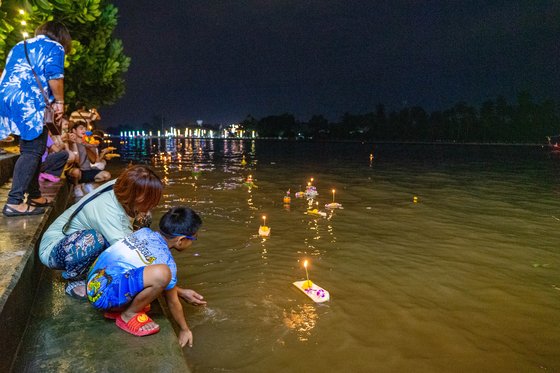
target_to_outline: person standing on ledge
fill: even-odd
[[[0,138],[5,138],[11,134],[20,135],[20,155],[14,167],[12,185],[6,204],[3,209],[3,214],[8,217],[43,214],[51,202],[41,195],[38,181],[42,156],[46,149],[47,139],[47,132],[43,122],[46,103],[33,71],[37,74],[39,80],[50,100],[54,102],[55,114],[58,119],[64,114],[64,66],[65,54],[71,51],[71,36],[66,26],[59,22],[49,21],[38,27],[35,32],[35,37],[15,45],[8,55],[5,68],[0,79]],[[24,193],[28,194],[26,203],[24,203]],[[27,61],[25,45],[30,62]]]

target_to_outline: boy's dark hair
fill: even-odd
[[[162,233],[168,236],[181,235],[186,235],[191,236],[195,234],[201,226],[202,222],[201,218],[195,211],[188,207],[182,206],[172,208],[161,217],[159,224],[159,228]]]

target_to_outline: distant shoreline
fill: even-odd
[[[277,141],[305,142],[314,143],[346,143],[391,144],[416,145],[450,145],[473,146],[527,146],[548,147],[548,144],[544,143],[504,143],[498,142],[494,143],[474,142],[462,142],[434,141],[430,142],[416,141],[399,141],[379,140],[381,141],[369,140],[341,139],[304,139],[284,138],[270,137],[248,138],[221,138],[199,137],[187,137],[186,139],[221,140],[243,140],[250,141],[254,140]],[[169,138],[165,136],[139,136],[139,138],[146,139],[156,139]],[[185,139],[185,136],[177,136],[172,138]],[[113,138],[120,138],[120,136],[114,135],[108,135]]]

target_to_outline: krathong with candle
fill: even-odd
[[[254,181],[252,175],[248,175],[248,176],[243,184],[248,187],[251,188],[257,188],[257,187],[254,183]]]
[[[312,183],[314,179],[312,177],[307,184],[307,185],[305,193],[306,198],[311,199],[315,198],[318,194],[316,187],[312,185]]]
[[[330,209],[335,209],[339,208],[342,209],[342,205],[339,203],[335,202],[335,189],[332,189],[332,202],[325,205],[325,208]]]
[[[283,198],[283,204],[289,204],[291,203],[290,190],[289,188],[288,191],[287,191],[285,196]]]
[[[258,232],[258,234],[262,237],[268,237],[270,234],[271,229],[267,226],[266,225],[266,216],[264,215],[262,216],[263,220],[263,225],[260,226]]]
[[[305,195],[306,194],[302,191],[301,190],[302,189],[301,186],[301,184],[299,188],[300,190],[300,191],[296,192],[295,195],[296,198],[303,198]]]
[[[293,282],[293,285],[299,289],[316,303],[321,303],[330,300],[330,296],[329,292],[311,281],[308,274],[308,260],[305,260],[303,264],[305,270],[306,276],[306,280]]]

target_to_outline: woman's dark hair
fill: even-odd
[[[188,207],[180,206],[171,208],[171,209],[161,217],[159,224],[160,231],[165,235],[170,236],[177,234],[193,236],[197,232],[202,223],[200,216],[195,211]]]
[[[136,165],[127,167],[117,179],[114,185],[114,192],[117,199],[129,216],[133,217],[138,213],[144,213],[148,212],[158,204],[161,198],[163,191],[163,185],[160,178],[156,175],[154,171],[147,166],[143,165]]]
[[[55,21],[48,21],[38,27],[35,31],[35,36],[44,35],[57,42],[62,45],[66,54],[70,53],[72,46],[71,47],[72,41],[71,36],[68,29],[63,23]]]

